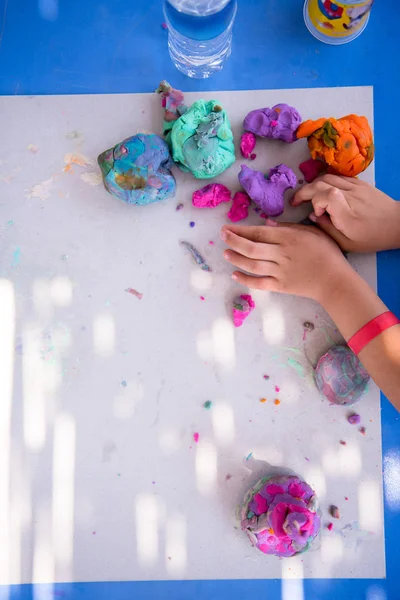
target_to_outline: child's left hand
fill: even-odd
[[[336,291],[346,273],[351,277],[352,270],[336,243],[321,231],[316,228],[288,223],[278,223],[268,219],[265,226],[224,226],[221,231],[221,237],[231,249],[224,252],[224,258],[237,267],[251,275],[238,271],[233,272],[232,278],[246,286],[252,288],[298,295],[311,298],[324,305],[324,300]]]

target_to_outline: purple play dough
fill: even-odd
[[[294,133],[300,124],[302,120],[301,116],[295,108],[283,103],[284,104],[278,104],[271,108],[264,108],[251,111],[245,118],[243,124],[245,131],[251,132],[258,136],[273,139],[278,139],[288,143],[292,143],[297,139]]]
[[[239,174],[239,182],[253,201],[270,217],[275,217],[281,215],[284,209],[284,193],[287,189],[295,187],[297,182],[296,176],[290,168],[283,164],[281,164],[270,170],[268,180],[262,172],[256,171],[245,165],[241,165],[241,171]]]

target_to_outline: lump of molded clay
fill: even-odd
[[[250,205],[251,201],[247,193],[245,192],[236,192],[233,198],[232,205],[230,209],[227,214],[228,218],[233,222],[237,222],[242,220],[248,217],[248,209]]]
[[[357,413],[353,413],[347,417],[348,422],[351,424],[359,424],[361,420],[361,418],[359,414]]]
[[[155,92],[161,94],[162,102],[162,106],[164,109],[164,121],[163,130],[164,136],[168,134],[172,128],[174,123],[187,109],[184,103],[184,95],[182,91],[173,88],[167,81],[163,80]]]
[[[291,143],[297,140],[295,132],[301,122],[301,116],[295,108],[283,103],[275,105],[271,108],[265,108],[253,110],[245,117],[243,125],[245,131],[251,132],[260,137],[281,140],[287,143]]]
[[[311,120],[306,121],[300,125],[297,131],[297,138],[308,137],[308,144],[312,159],[321,159],[330,167],[330,171],[343,175],[354,177],[366,169],[372,161],[374,156],[374,148],[372,132],[366,117],[352,114],[339,119],[329,118],[321,118],[315,121]]]
[[[356,355],[347,346],[339,345],[332,348],[324,355],[318,361],[315,371],[315,378],[316,384],[319,390],[331,403],[341,405],[351,405],[358,401],[365,391],[370,377]]]
[[[231,193],[229,189],[225,186],[221,184],[213,183],[215,184],[209,184],[200,189],[195,191],[192,196],[192,205],[200,208],[209,207],[215,207],[224,202],[229,202],[231,198]]]
[[[174,160],[182,169],[191,171],[195,178],[208,179],[218,176],[235,162],[235,150],[233,140],[233,136],[228,118],[222,107],[214,100],[207,101],[198,100],[180,117],[176,120],[171,131],[170,141],[172,149],[172,155]]]
[[[191,171],[196,178],[207,179],[218,176],[235,162],[235,150],[233,140],[233,136],[228,118],[223,108],[214,100],[207,101],[201,100],[194,102],[192,106],[188,108],[184,105],[183,93],[171,87],[168,82],[162,81],[156,91],[162,95],[162,105],[165,110],[163,131],[175,162],[185,171]]]
[[[327,171],[327,167],[326,163],[325,163],[320,160],[316,160],[311,158],[299,164],[299,169],[303,175],[306,182],[309,183],[313,182],[315,179]]]
[[[287,189],[295,187],[297,182],[296,176],[290,168],[282,164],[271,169],[267,178],[263,173],[256,171],[245,165],[241,165],[241,171],[239,174],[239,181],[252,200],[270,217],[278,216],[282,214],[284,209],[284,194]]]
[[[256,144],[256,138],[254,134],[250,132],[246,132],[241,135],[240,149],[243,157],[247,159],[252,158],[250,159],[256,158],[256,154],[252,154]]]
[[[97,160],[101,170],[105,188],[116,197],[130,204],[144,205],[171,197],[175,195],[176,187],[175,180],[170,170],[172,163],[167,143],[160,137],[154,134],[137,134],[127,139],[99,155]]]
[[[233,306],[232,311],[234,326],[236,327],[240,327],[246,319],[255,308],[255,303],[250,295],[244,294],[236,298],[233,302]]]
[[[320,530],[320,512],[318,508],[318,501],[315,493],[309,485],[296,476],[283,475],[263,478],[247,492],[241,511],[241,527],[247,534],[252,544],[266,554],[271,554],[281,557],[289,557],[307,551]]]

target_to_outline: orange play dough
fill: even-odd
[[[373,134],[366,117],[352,114],[339,119],[329,118],[321,118],[315,121],[307,120],[298,127],[296,134],[298,139],[307,137],[310,152],[313,159],[323,160],[330,168],[330,172],[348,176],[356,176],[367,168],[372,161],[374,156]]]

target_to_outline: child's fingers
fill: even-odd
[[[277,231],[278,227],[268,226],[268,219],[266,225],[256,226],[228,225],[223,226],[221,233],[221,237],[226,243],[232,234],[241,238],[257,243],[279,243],[278,240],[280,236]]]
[[[346,178],[336,175],[328,174],[317,178],[314,182],[305,185],[294,194],[291,204],[297,206],[304,202],[312,201],[316,195],[327,191],[331,188],[336,188],[343,191],[351,191],[353,183],[351,178]]]
[[[225,230],[223,238],[225,242],[231,249],[248,258],[264,260],[275,260],[278,252],[277,245],[264,242],[255,242],[241,236],[229,230]],[[264,229],[268,229],[265,226]]]
[[[337,188],[332,188],[320,194],[318,194],[313,198],[312,202],[315,214],[317,217],[321,217],[326,212],[330,215],[332,222],[337,229],[343,229],[346,225],[351,217],[351,212],[350,207],[342,191]]]
[[[343,191],[349,191],[353,188],[354,178],[347,177],[340,175],[328,174],[324,174],[321,178],[324,182],[329,184],[334,187]]]
[[[339,245],[343,250],[350,251],[352,246],[351,241],[341,232],[334,226],[329,216],[325,214],[320,217],[313,219],[312,220]]]
[[[273,262],[262,260],[256,260],[247,258],[242,255],[230,250],[224,251],[224,258],[232,264],[241,269],[249,273],[260,276],[275,276],[277,272],[278,266],[275,262]]]
[[[257,289],[267,291],[272,291],[276,292],[279,291],[279,285],[277,280],[273,277],[259,277],[251,276],[241,272],[236,271],[232,274],[232,278],[239,283],[251,289]]]
[[[296,192],[293,197],[291,202],[292,206],[297,206],[305,202],[312,201],[314,197],[318,194],[322,193],[331,188],[331,186],[323,181],[321,177],[313,182],[305,185]]]

